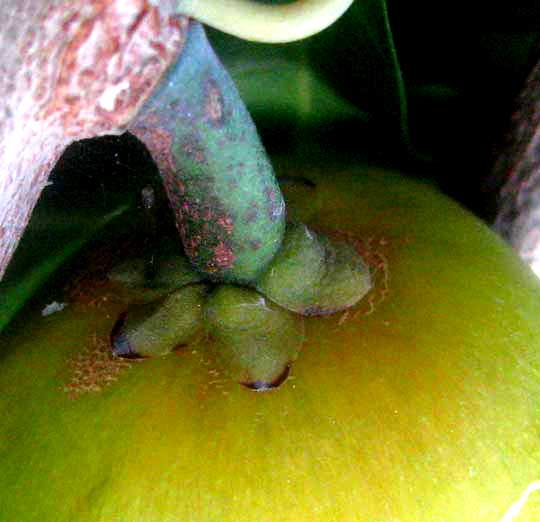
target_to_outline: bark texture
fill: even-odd
[[[0,278],[2,277],[23,232],[52,167],[68,144],[75,140],[106,134],[116,134],[124,130],[182,49],[188,25],[187,18],[175,14],[173,0],[2,0],[0,4],[0,47],[2,54],[0,65]]]
[[[499,194],[497,215],[493,226],[496,231],[514,247],[519,254],[538,276],[540,273],[540,61],[535,66],[528,78],[525,86],[518,99],[506,142],[495,164],[493,176],[494,184],[502,186]]]

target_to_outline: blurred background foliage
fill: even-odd
[[[490,179],[491,166],[510,120],[513,102],[540,53],[540,2],[521,3],[503,2],[484,7],[462,2],[443,3],[389,0],[356,0],[347,13],[329,29],[307,40],[290,44],[270,45],[245,42],[212,30],[207,30],[213,46],[237,84],[270,153],[293,154],[311,161],[320,156],[322,162],[333,156],[348,161],[388,166],[431,181],[489,223],[495,212],[496,181]],[[132,137],[127,135],[78,142],[70,147],[56,167],[33,216],[31,223],[0,287],[0,329],[61,265],[107,228],[129,228],[137,222],[139,194],[148,183],[158,187],[157,174],[146,150]],[[286,0],[258,0],[278,3]]]
[[[348,12],[329,29],[305,41],[274,46],[244,42],[214,31],[209,31],[214,46],[236,81],[259,127],[265,143],[270,150],[297,145],[305,134],[298,132],[298,125],[309,131],[310,138],[339,153],[395,166],[407,172],[434,180],[448,193],[488,221],[494,210],[488,179],[494,155],[508,125],[514,100],[540,53],[540,2],[504,2],[485,8],[466,2],[436,3],[390,0],[356,0]]]

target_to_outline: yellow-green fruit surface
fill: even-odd
[[[354,308],[334,315],[305,319],[305,343],[286,382],[272,392],[256,393],[228,378],[227,370],[213,360],[206,340],[184,347],[166,357],[122,363],[106,355],[108,334],[124,305],[109,299],[98,304],[69,303],[63,311],[42,318],[38,308],[26,311],[0,338],[0,521],[11,522],[529,522],[540,520],[540,349],[540,284],[503,242],[463,209],[428,187],[390,173],[326,166],[308,171],[280,165],[278,174],[305,176],[317,185],[288,182],[286,188],[290,219],[303,220],[311,228],[354,240],[371,268],[375,288]]]

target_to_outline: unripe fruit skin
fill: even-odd
[[[335,315],[305,319],[306,341],[287,381],[273,392],[257,394],[229,380],[201,343],[169,356],[135,364],[98,392],[72,396],[62,390],[71,377],[70,360],[96,336],[107,336],[121,305],[90,307],[72,303],[63,312],[44,318],[30,309],[2,337],[0,377],[0,512],[2,520],[22,522],[163,522],[173,520],[236,522],[335,522],[339,521],[468,522],[500,521],[531,483],[540,478],[540,424],[537,401],[540,390],[540,285],[532,274],[499,238],[464,210],[430,188],[389,173],[327,166],[297,172],[318,184],[314,189],[297,190],[288,216],[318,230],[338,232],[356,240],[375,270],[375,288],[358,307]],[[540,518],[534,492],[515,521],[531,522]]]

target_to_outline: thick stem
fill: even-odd
[[[160,170],[183,242],[186,253],[196,267],[214,280],[252,283],[261,273],[279,249],[284,230],[285,212],[284,202],[270,163],[260,141],[253,123],[232,81],[213,52],[200,24],[192,21],[184,50],[176,65],[172,67],[159,88],[147,102],[129,129],[146,144]]]

